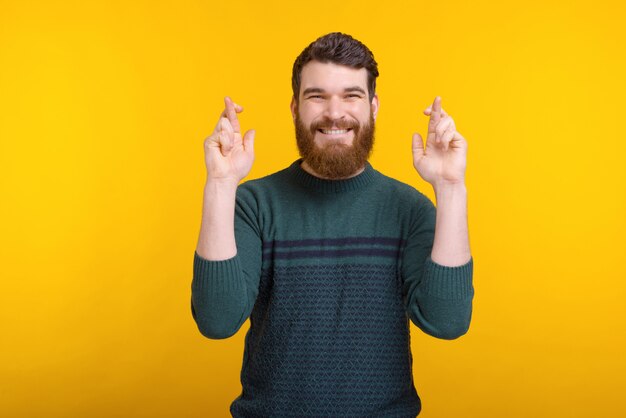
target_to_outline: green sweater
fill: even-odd
[[[471,320],[473,259],[463,266],[449,267],[436,264],[430,257],[434,236],[436,210],[431,201],[416,189],[380,173],[368,163],[361,174],[346,180],[323,180],[302,170],[299,159],[287,168],[271,175],[241,184],[237,189],[235,215],[236,256],[227,260],[211,261],[194,254],[191,308],[200,333],[211,339],[230,338],[250,317],[250,328],[246,335],[241,374],[242,392],[230,405],[233,417],[415,417],[422,408],[413,383],[409,319],[424,332],[437,338],[454,339],[466,333]]]

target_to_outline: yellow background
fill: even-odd
[[[229,404],[240,392],[239,377],[247,322],[230,340],[208,340],[198,332],[190,312],[192,260],[200,225],[204,179],[203,139],[213,130],[227,93],[246,108],[240,119],[244,128],[256,128],[256,161],[249,179],[282,169],[298,157],[289,110],[291,65],[301,50],[318,36],[336,30],[351,34],[371,47],[379,64],[378,91],[381,103],[372,165],[378,170],[414,186],[434,199],[432,187],[420,179],[411,164],[411,132],[425,134],[428,118],[421,112],[438,96],[469,144],[467,180],[470,231],[476,293],[472,326],[467,335],[455,341],[435,340],[411,325],[415,384],[423,402],[422,417],[626,417],[626,266],[626,173],[624,124],[626,17],[623,1],[496,2],[488,1],[315,1],[311,2],[195,1],[14,1],[0,1],[0,414],[4,417],[227,417]]]

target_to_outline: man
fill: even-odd
[[[374,90],[378,67],[369,48],[346,34],[331,33],[316,40],[295,60],[292,77],[293,95],[291,107],[301,159],[269,176],[239,184],[250,171],[253,161],[254,130],[242,134],[236,114],[244,109],[225,97],[225,108],[212,135],[205,140],[206,181],[201,231],[194,258],[191,311],[201,333],[212,340],[231,337],[249,317],[251,326],[246,336],[241,376],[242,392],[230,405],[233,417],[416,417],[422,406],[413,383],[408,319],[429,335],[450,340],[467,333],[471,317],[473,260],[469,249],[464,178],[467,142],[456,130],[453,119],[443,111],[439,97],[423,112],[431,117],[425,148],[420,134],[413,134],[413,164],[420,176],[434,186],[438,208],[422,193],[375,170],[367,160],[372,148],[379,100]]]

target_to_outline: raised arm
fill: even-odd
[[[249,316],[256,300],[261,266],[261,247],[260,232],[256,223],[258,209],[250,195],[237,189],[239,182],[249,173],[254,159],[253,146],[254,131],[249,131],[242,137],[237,115],[243,108],[235,104],[227,97],[225,101],[225,107],[214,131],[204,142],[207,177],[204,192],[201,229],[194,257],[191,303],[192,315],[201,333],[208,338],[215,339],[227,338],[235,334]]]
[[[430,116],[426,146],[424,147],[421,136],[417,133],[413,135],[413,163],[419,175],[433,186],[437,200],[437,219],[434,243],[432,254],[432,260],[442,265],[449,266],[459,266],[469,262],[471,256],[469,242],[467,219],[467,194],[465,182],[466,159],[468,146],[464,137],[458,133],[453,119],[443,109],[441,105],[441,98],[437,96],[432,105],[424,110],[424,114]]]
[[[415,223],[407,248],[404,274],[407,310],[414,323],[427,333],[439,338],[450,339],[456,338],[466,333],[470,325],[474,292],[473,285],[473,259],[470,253],[467,217],[467,196],[465,181],[467,142],[456,130],[454,120],[441,108],[441,99],[438,95],[430,106],[423,113],[430,116],[426,146],[419,134],[413,134],[413,164],[419,175],[433,186],[437,200],[436,210],[429,200],[422,208],[419,221]]]
[[[204,142],[205,158],[207,177],[204,191],[202,221],[196,252],[202,257],[208,260],[223,260],[233,257],[237,253],[234,231],[235,197],[237,187],[240,181],[250,172],[254,158],[253,144],[254,136],[254,130],[248,130],[242,139],[237,113],[244,111],[242,107],[233,103],[230,97],[225,97],[225,107],[213,132]]]

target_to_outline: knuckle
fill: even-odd
[[[211,136],[206,137],[204,141],[204,146],[209,146],[212,144],[210,143],[216,142],[215,137],[214,135],[209,135]]]
[[[218,143],[222,146],[226,145],[227,141],[227,139],[223,136],[225,135],[220,135],[218,138]]]

